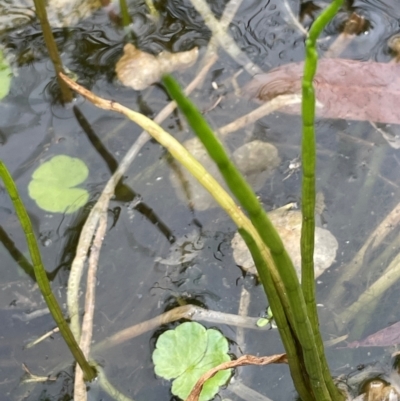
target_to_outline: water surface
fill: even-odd
[[[237,313],[243,286],[251,292],[250,316],[263,315],[267,302],[255,278],[245,274],[233,261],[230,241],[236,231],[233,223],[217,208],[194,212],[188,203],[179,199],[169,181],[171,163],[165,150],[151,140],[142,150],[123,179],[128,190],[117,195],[110,205],[108,229],[99,264],[94,334],[95,343],[122,329],[158,315],[183,301],[230,313]],[[140,134],[140,128],[117,115],[97,109],[80,99],[65,109],[55,102],[58,90],[37,21],[2,33],[1,40],[12,62],[14,77],[10,94],[0,103],[0,156],[12,172],[33,222],[47,270],[52,273],[53,289],[64,304],[69,270],[83,222],[118,162]],[[331,324],[337,309],[351,303],[377,278],[371,271],[346,284],[345,299],[335,300],[335,304],[326,304],[332,287],[344,268],[372,231],[398,202],[400,156],[367,121],[318,120],[318,190],[324,192],[326,204],[322,223],[338,238],[339,248],[335,264],[317,282],[324,339],[351,332],[351,325],[339,333]],[[6,247],[1,246],[2,272],[0,298],[1,327],[0,400],[70,399],[73,385],[69,353],[58,333],[34,348],[24,349],[24,345],[53,328],[54,324],[49,314],[23,322],[25,315],[44,307],[38,289],[10,255]],[[79,76],[81,83],[98,94],[121,103],[152,117],[168,102],[168,96],[160,84],[140,92],[122,86],[115,77],[114,68],[126,40],[123,29],[112,23],[102,9],[75,25],[53,30],[65,64]],[[304,58],[304,36],[292,23],[281,1],[255,1],[244,1],[230,26],[229,32],[243,52],[264,71]],[[231,150],[252,139],[272,142],[278,149],[282,163],[257,193],[267,210],[300,200],[300,173],[296,170],[288,178],[290,163],[299,156],[301,122],[299,116],[275,113],[232,135],[226,142]],[[132,29],[137,47],[149,52],[182,51],[198,46],[202,57],[212,34],[189,3],[170,0],[158,5],[161,19],[155,24],[147,15],[144,4],[131,1]],[[57,154],[66,154],[83,159],[89,167],[90,175],[84,185],[90,193],[90,203],[74,215],[52,214],[42,211],[26,192],[33,171],[44,161]],[[171,399],[170,383],[154,377],[151,355],[156,337],[168,327],[162,327],[105,351],[96,351],[95,357],[104,367],[110,381],[124,393],[136,400]],[[398,29],[399,12],[394,1],[365,1],[354,1],[351,10],[344,10],[327,28],[320,43],[321,54],[326,51],[339,33],[342,21],[354,10],[369,21],[369,29],[355,37],[340,56],[357,60],[391,62],[387,41]],[[241,67],[220,48],[218,62],[213,66],[202,87],[191,96],[214,127],[221,127],[258,105],[235,95],[231,78]],[[241,368],[236,379],[274,400],[294,398],[293,386],[286,365],[260,368]],[[388,353],[383,349],[329,349],[328,354],[334,373],[348,375],[360,364],[387,363]],[[394,284],[384,295],[362,332],[363,337],[400,319],[397,304],[398,284]],[[266,355],[282,352],[282,347],[276,330],[259,332],[247,330],[241,352]],[[186,263],[169,266],[158,263],[155,258],[167,258],[174,241],[185,235],[203,244],[197,256]],[[0,225],[22,254],[27,254],[22,233],[10,202],[3,190],[0,196]],[[174,113],[162,125],[181,140],[193,137],[180,113]],[[20,384],[23,362],[36,375],[59,375],[56,381],[36,385]],[[235,327],[220,325],[219,329],[232,341],[232,353],[238,356]],[[302,11],[304,25],[308,28],[316,13],[309,14],[296,2],[290,2],[295,15]],[[194,78],[197,66],[176,76],[184,86]],[[84,116],[97,138],[89,136],[77,119],[77,114]],[[89,397],[106,400],[110,397],[93,385]],[[391,244],[393,250],[377,269],[384,270],[397,250],[397,241]],[[226,1],[215,1],[211,8],[218,17],[222,14]],[[252,77],[244,71],[238,78],[239,86],[247,83]],[[219,396],[238,399],[227,387]],[[377,254],[367,254],[365,265],[374,263]],[[107,153],[93,147],[100,140]],[[383,127],[397,134],[398,127]],[[222,101],[212,107],[221,95]]]

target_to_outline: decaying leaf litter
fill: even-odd
[[[86,251],[84,253],[86,258]],[[334,116],[337,117],[339,115]],[[83,254],[82,252],[81,255]],[[118,180],[117,179],[117,181],[118,181]],[[374,242],[374,244],[375,244],[375,243]]]

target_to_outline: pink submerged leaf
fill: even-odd
[[[355,341],[348,344],[346,348],[371,347],[386,347],[395,345],[400,344],[400,322],[398,322],[373,334],[360,341]]]
[[[400,64],[383,63],[341,59],[323,59],[319,61],[318,68],[314,81],[317,99],[323,106],[317,108],[317,116],[325,118],[346,119],[396,124],[400,124],[400,113],[396,107],[400,102]],[[301,90],[301,81],[303,73],[304,62],[283,65],[265,74],[256,75],[252,81],[244,87],[244,94],[251,98],[266,102],[277,96],[287,94],[299,94]],[[283,112],[300,114],[300,105],[284,106]]]

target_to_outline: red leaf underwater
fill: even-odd
[[[314,81],[317,99],[324,107],[317,107],[317,116],[326,118],[347,119],[387,123],[400,124],[400,64],[369,62],[341,59],[321,59],[319,63],[317,72]],[[304,62],[287,64],[276,68],[265,74],[256,75],[252,81],[244,88],[244,93],[251,97],[263,101],[267,101],[279,95],[290,94],[299,94],[301,90],[301,81],[303,73]],[[299,114],[300,110],[299,105],[286,106],[282,111]]]
[[[366,347],[383,347],[392,346],[400,344],[400,321],[394,324],[371,335],[360,341],[355,341],[348,344],[347,345],[348,348]]]

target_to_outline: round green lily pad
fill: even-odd
[[[206,372],[212,368],[222,363],[230,360],[228,353],[228,342],[224,336],[216,330],[210,329],[206,330],[203,326],[195,322],[187,322],[180,325],[175,329],[166,331],[158,338],[155,349],[152,356],[156,374],[168,380],[174,379],[171,390],[173,394],[184,400],[188,396],[198,379]],[[228,381],[231,374],[230,370],[224,370],[219,372],[213,377],[206,381],[203,387],[200,397],[200,401],[206,401],[212,399],[218,391],[220,386],[225,384]]]
[[[32,175],[32,179],[28,186],[28,192],[30,197],[35,200],[39,207],[49,212],[70,213],[74,212],[84,205],[89,200],[89,194],[87,190],[82,188],[76,188],[76,186],[82,183],[88,177],[89,171],[85,163],[80,159],[64,155],[59,155],[52,158],[37,168]]]

